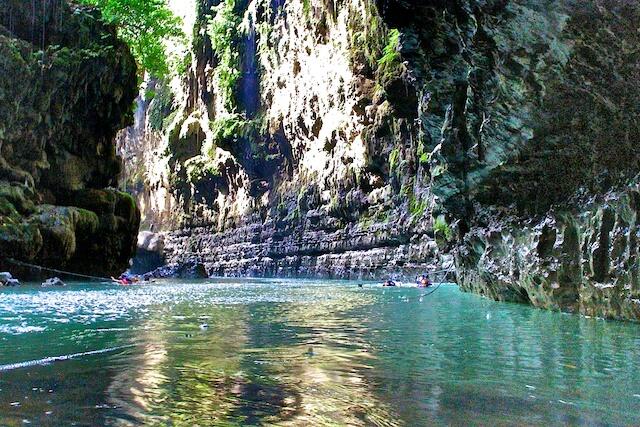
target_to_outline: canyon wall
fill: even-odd
[[[461,287],[499,300],[525,302],[542,307],[616,318],[638,318],[638,264],[636,238],[638,148],[638,3],[618,0],[596,1],[487,0],[435,1],[402,0],[200,1],[193,3],[188,54],[182,62],[185,71],[171,81],[149,82],[152,96],[143,101],[135,136],[122,139],[133,172],[128,186],[137,189],[147,227],[165,231],[165,255],[169,263],[204,264],[211,275],[267,275],[380,278],[389,275],[409,275],[454,260]]]
[[[68,5],[65,1],[40,0],[28,3],[18,0],[0,0],[0,144],[0,270],[9,270],[27,279],[35,271],[22,269],[11,260],[99,275],[118,274],[127,268],[134,249],[140,215],[133,198],[114,189],[122,165],[115,148],[114,138],[117,132],[132,122],[131,104],[137,95],[136,64],[127,47],[117,39],[114,29],[101,24],[99,12]]]
[[[434,238],[431,216],[428,166],[418,133],[419,94],[400,55],[400,34],[387,28],[376,4],[366,0],[343,2],[274,2],[262,1],[198,2],[188,73],[179,92],[174,82],[149,82],[154,99],[143,101],[147,111],[137,126],[123,134],[123,152],[131,160],[129,187],[138,189],[146,227],[170,231],[166,237],[166,257],[170,263],[204,263],[210,275],[277,275],[299,277],[371,278],[404,273],[410,275],[442,263],[441,250]]]

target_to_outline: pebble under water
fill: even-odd
[[[35,286],[0,290],[0,425],[125,425],[380,425],[640,425],[640,324],[606,321],[544,311],[520,305],[497,303],[459,292],[455,285],[445,285],[432,295],[417,288],[384,288],[347,282],[274,280],[210,280],[197,282],[176,281],[131,287],[77,283],[61,289],[41,289]]]

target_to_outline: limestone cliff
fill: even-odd
[[[116,132],[131,123],[131,105],[137,93],[135,62],[127,47],[117,39],[113,29],[102,24],[98,12],[68,5],[65,1],[41,0],[26,3],[19,0],[0,0],[0,269],[17,270],[11,259],[98,275],[115,274],[127,268],[134,247],[139,221],[139,212],[132,197],[114,190],[121,167],[120,159],[116,156],[114,139]]]
[[[418,94],[400,55],[400,35],[384,23],[377,5],[367,0],[342,2],[277,2],[263,1],[205,1],[194,4],[194,37],[188,71],[178,91],[175,84],[150,82],[154,99],[140,102],[147,107],[147,115],[123,135],[122,151],[132,167],[130,186],[141,190],[139,195],[146,225],[171,231],[165,243],[169,262],[205,262],[210,274],[237,274],[348,277],[373,277],[401,272],[417,272],[440,262],[439,249],[433,238],[430,210],[429,176],[419,158],[425,153],[418,137]]]
[[[619,0],[594,1],[472,0],[450,1],[395,0],[199,1],[193,4],[193,41],[184,76],[170,84],[161,82],[141,119],[147,147],[131,157],[147,223],[168,231],[165,242],[169,262],[203,261],[211,274],[263,274],[379,277],[393,272],[409,274],[442,262],[444,253],[454,254],[461,286],[497,299],[529,302],[537,306],[619,318],[638,318],[636,225],[638,156],[639,60],[638,3]]]

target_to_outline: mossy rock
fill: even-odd
[[[20,216],[13,204],[3,197],[0,197],[0,218],[4,217],[13,218],[11,219],[19,218]]]
[[[133,122],[132,104],[138,92],[136,63],[127,46],[117,38],[117,30],[103,23],[98,12],[64,1],[53,8],[35,8],[21,0],[6,0],[0,10],[0,100],[0,135],[0,267],[7,267],[3,260],[10,257],[46,266],[109,275],[118,274],[128,267],[128,260],[133,253],[139,222],[139,213],[132,198],[109,189],[115,185],[120,169],[114,141],[117,132]],[[33,44],[32,22],[41,22],[43,39]]]
[[[29,194],[26,194],[30,191],[26,187],[16,184],[10,184],[5,181],[0,182],[0,199],[4,199],[8,204],[12,205],[15,210],[23,214],[28,214],[34,212],[35,208],[35,204],[31,199]],[[2,212],[2,202],[0,202],[0,212]]]
[[[118,196],[116,192],[112,190],[107,190],[87,189],[75,192],[68,199],[66,204],[94,212],[99,215],[106,214],[112,214],[115,212],[115,208]]]
[[[117,192],[115,193],[117,200],[115,211],[115,215],[119,216],[123,218],[127,221],[131,223],[135,222],[138,211],[137,205],[135,200],[130,194],[122,192]]]
[[[76,251],[76,232],[75,228],[76,216],[76,210],[71,208],[59,207],[48,205],[43,205],[38,208],[38,212],[31,218],[32,223],[37,225],[44,239],[42,248],[38,257],[43,260],[50,260],[58,258],[65,261],[70,259]]]
[[[37,226],[22,222],[11,221],[4,218],[0,217],[0,252],[4,258],[12,258],[31,259],[35,258],[42,246],[43,238]]]

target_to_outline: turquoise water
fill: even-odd
[[[186,425],[382,425],[640,425],[640,325],[611,322],[537,310],[525,306],[496,303],[460,292],[454,285],[443,286],[431,296],[416,288],[357,287],[354,283],[268,280],[244,282],[211,280],[185,283],[170,282],[134,287],[79,284],[60,289],[20,288],[0,291],[0,425]]]

